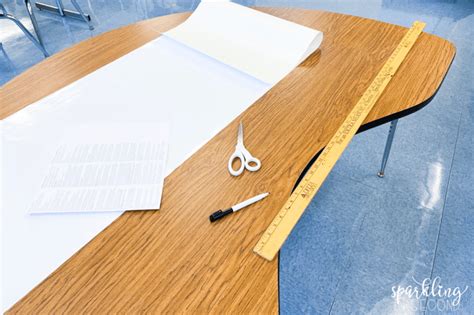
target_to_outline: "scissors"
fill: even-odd
[[[239,176],[244,170],[244,168],[249,171],[254,172],[259,170],[261,166],[260,160],[252,156],[249,151],[245,148],[243,140],[243,126],[241,121],[239,126],[237,143],[235,151],[229,159],[228,164],[228,169],[231,175],[235,176]],[[238,170],[233,169],[232,165],[235,159],[240,159],[240,166]]]

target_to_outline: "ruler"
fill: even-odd
[[[269,261],[273,260],[308,205],[316,194],[341,155],[381,95],[425,27],[425,23],[416,21],[408,31],[375,78],[324,149],[321,154],[305,175],[301,181],[260,239],[254,248],[254,252]]]

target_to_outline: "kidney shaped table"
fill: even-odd
[[[320,50],[312,55],[182,164],[166,178],[161,209],[157,211],[126,212],[68,260],[10,309],[10,313],[133,313],[140,312],[163,313],[278,313],[278,259],[269,262],[254,254],[252,249],[290,194],[295,183],[307,165],[326,144],[361,96],[406,32],[407,28],[358,17],[319,11],[277,8],[257,8],[264,12],[322,31],[325,37]],[[1,88],[0,119],[5,117],[69,84],[156,38],[163,32],[184,21],[190,13],[180,13],[140,22],[89,39],[51,57],[23,73]],[[415,45],[365,121],[360,131],[400,118],[425,106],[432,99],[443,80],[455,55],[455,48],[447,41],[423,32]],[[225,163],[234,149],[235,132],[241,118],[247,121],[245,133],[253,135],[245,141],[264,166],[256,176],[246,175],[235,178],[228,175],[226,167],[209,167],[209,161]],[[210,210],[222,205],[231,205],[235,195],[254,195],[263,191],[272,191],[267,202],[253,205],[256,210],[236,213],[229,219],[210,225],[208,217]]]

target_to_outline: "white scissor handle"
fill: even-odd
[[[246,166],[246,161],[245,161],[243,153],[240,151],[236,150],[231,156],[229,159],[228,164],[228,169],[231,175],[235,176],[239,176],[243,171]],[[240,166],[238,170],[234,170],[232,165],[235,159],[239,159],[240,161]]]
[[[261,166],[261,161],[258,159],[252,156],[249,151],[244,148],[242,150],[243,157],[244,156],[245,163],[245,168],[249,171],[254,172],[259,170]]]

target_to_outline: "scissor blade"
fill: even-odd
[[[243,126],[242,122],[240,122],[238,132],[238,143],[243,144]]]

